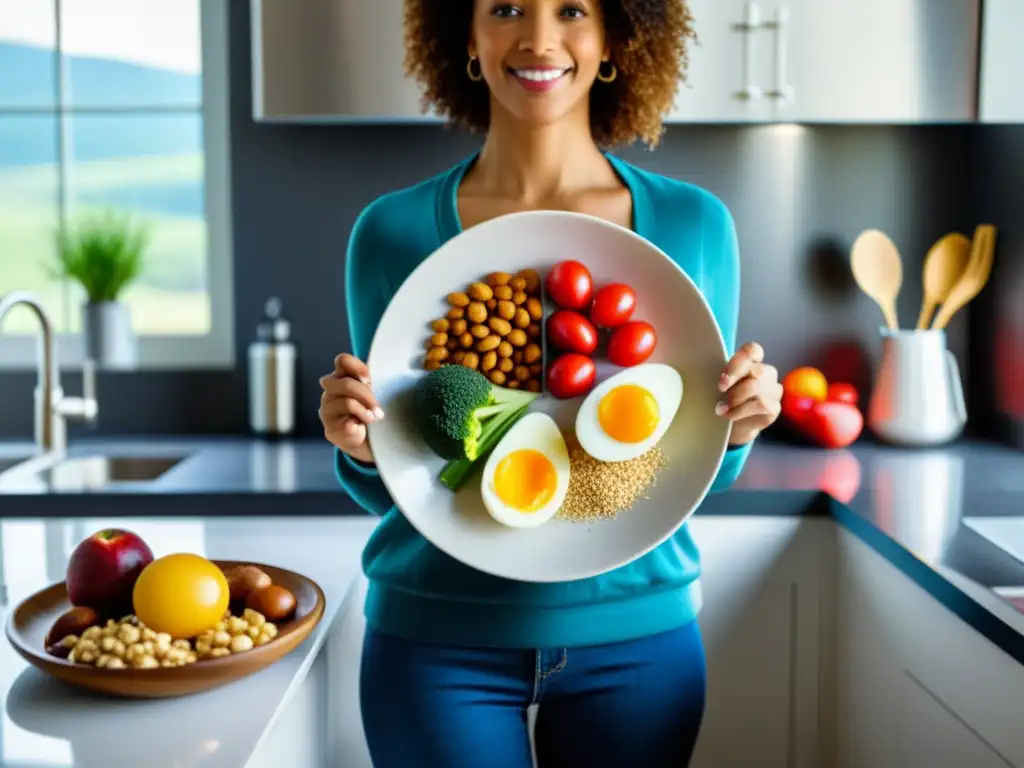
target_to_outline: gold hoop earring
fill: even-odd
[[[612,62],[606,62],[610,64],[610,70],[608,74],[602,74],[602,68],[604,63],[603,61],[599,67],[596,77],[601,83],[611,83],[617,78],[617,66]]]
[[[478,63],[477,71],[475,74],[473,68],[473,63],[478,61],[476,57],[470,56],[467,62],[466,69],[467,75],[471,81],[478,82],[482,80],[482,70]]]

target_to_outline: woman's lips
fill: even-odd
[[[573,68],[510,68],[509,72],[520,85],[531,92],[546,92],[556,87],[564,81],[565,77]]]

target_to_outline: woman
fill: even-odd
[[[527,768],[531,763],[525,709],[539,703],[535,745],[540,766],[685,766],[691,756],[705,705],[705,660],[696,617],[700,606],[699,555],[686,525],[663,546],[627,566],[599,577],[557,585],[512,582],[475,571],[447,557],[420,536],[396,509],[374,469],[365,426],[382,417],[363,358],[389,298],[415,266],[460,230],[500,215],[522,210],[555,209],[585,212],[633,229],[662,248],[694,279],[709,301],[731,352],[734,348],[739,296],[739,263],[733,220],[723,204],[703,189],[641,170],[606,153],[602,148],[639,139],[654,146],[683,70],[691,20],[683,0],[517,0],[406,0],[407,65],[425,87],[426,100],[456,123],[486,134],[481,151],[438,176],[376,200],[358,217],[348,247],[346,298],[353,353],[338,355],[333,373],[322,378],[321,417],[328,440],[335,445],[339,482],[364,508],[383,517],[364,551],[363,566],[370,583],[361,682],[362,715],[369,747],[377,768]],[[758,343],[749,343],[733,355],[721,376],[719,415],[732,421],[731,444],[712,490],[723,491],[738,476],[756,434],[777,418],[782,390]]]

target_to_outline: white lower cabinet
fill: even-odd
[[[822,572],[830,567],[821,554],[834,551],[834,525],[830,520],[793,517],[697,517],[688,523],[702,555],[704,602],[700,618],[708,662],[708,705],[693,764],[697,768],[720,768],[724,766],[755,766],[759,768],[813,768],[819,765],[819,667],[822,644]]]
[[[694,768],[744,767],[759,768],[989,768],[1024,767],[1024,666],[997,647],[868,545],[827,518],[697,517],[690,524],[704,561],[704,605],[701,616],[709,667],[709,698],[705,722],[693,763]]]
[[[1024,765],[1024,668],[861,540],[846,531],[839,532],[839,595],[836,721],[836,768],[932,768],[1001,768]]]
[[[283,765],[292,768],[318,768],[337,765],[350,768],[350,762],[333,762],[327,747],[330,743],[330,735],[336,726],[331,720],[332,710],[329,703],[330,692],[328,688],[330,677],[327,670],[328,660],[322,652],[313,662],[307,675],[275,722],[258,745],[244,768],[278,768]],[[364,766],[351,765],[351,768],[373,768],[368,761]]]

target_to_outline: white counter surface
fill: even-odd
[[[242,768],[260,747],[306,677],[326,639],[353,576],[357,572],[361,550],[376,518],[130,518],[110,518],[0,520],[0,564],[8,592],[8,603],[0,606],[0,616],[5,626],[10,610],[28,595],[64,577],[67,558],[80,540],[106,526],[129,528],[144,537],[157,556],[176,551],[195,552],[211,558],[248,560],[289,568],[315,579],[325,591],[327,602],[325,617],[309,639],[274,666],[230,685],[190,697],[149,701],[106,698],[70,687],[43,674],[22,660],[5,637],[0,642],[0,768],[55,768],[59,766],[98,768],[187,768]]]

